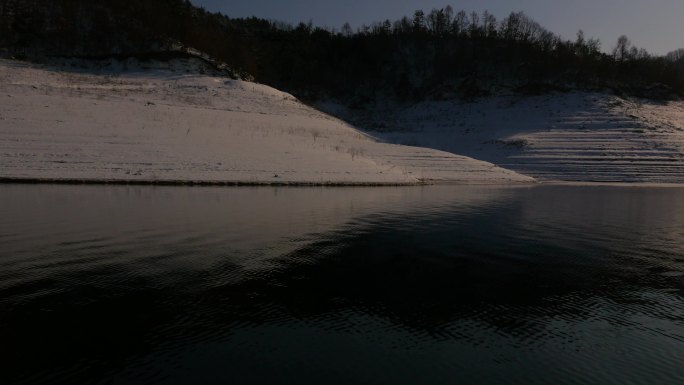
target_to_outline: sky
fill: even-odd
[[[500,20],[512,11],[523,11],[548,29],[567,39],[574,39],[578,30],[582,28],[587,38],[594,37],[601,39],[603,51],[611,50],[620,35],[627,35],[636,46],[661,55],[684,46],[684,0],[478,0],[451,1],[447,0],[190,0],[195,4],[211,11],[219,11],[231,17],[247,17],[251,16],[294,23],[312,20],[314,25],[338,28],[347,21],[355,27],[387,19],[393,20],[410,15],[417,9],[429,10],[451,5],[454,10],[479,11],[489,10]]]

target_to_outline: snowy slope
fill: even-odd
[[[606,94],[574,92],[537,96],[510,95],[494,97],[470,103],[454,101],[425,102],[406,108],[391,107],[373,112],[358,122],[361,127],[372,127],[367,131],[390,142],[428,147],[461,154],[493,163],[545,181],[656,183],[684,183],[684,102],[659,103],[646,101],[632,101]]]
[[[283,184],[294,183],[339,184],[406,184],[425,182],[489,183],[532,183],[530,178],[485,162],[436,150],[381,143],[340,121],[302,104],[290,95],[262,85],[216,77],[189,74],[169,66],[136,70],[127,65],[126,72],[118,68],[95,74],[54,70],[8,61],[0,61],[0,178],[5,180],[24,179],[51,180]]]

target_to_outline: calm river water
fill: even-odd
[[[546,186],[506,188],[441,186],[408,188],[221,188],[98,186],[4,185],[0,187],[0,383],[7,384],[621,384],[684,384],[684,189]]]

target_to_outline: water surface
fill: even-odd
[[[228,188],[2,185],[0,191],[0,384],[465,384],[684,384],[684,189],[562,186],[501,188],[440,186],[407,188]]]

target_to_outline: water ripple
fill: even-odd
[[[431,383],[622,384],[627,383],[684,384],[684,220],[684,195],[681,189],[566,187],[510,188],[448,187],[365,189],[247,189],[0,185],[0,382],[36,384],[201,383],[288,383],[295,375],[299,383]]]

